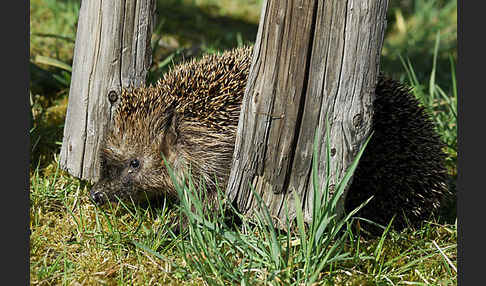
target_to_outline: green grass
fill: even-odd
[[[288,285],[310,282],[314,279],[323,285],[457,285],[457,232],[455,199],[444,206],[441,216],[425,221],[421,227],[404,229],[401,233],[387,228],[381,237],[365,237],[353,218],[335,219],[332,209],[317,207],[322,213],[314,215],[315,219],[310,226],[303,226],[301,215],[286,229],[275,229],[267,225],[269,218],[262,207],[261,216],[249,219],[233,214],[241,222],[236,225],[221,211],[207,217],[197,208],[179,208],[164,204],[143,208],[131,205],[114,204],[102,209],[95,207],[88,199],[89,185],[58,169],[58,157],[66,109],[73,52],[79,1],[31,0],[30,76],[32,128],[30,132],[32,146],[30,171],[30,278],[33,285],[69,285],[77,283],[89,285],[205,285],[209,284]],[[382,62],[384,72],[411,85],[416,96],[430,113],[444,142],[452,191],[457,174],[457,95],[455,78],[457,6],[454,1],[405,0],[390,2],[388,30],[385,37]],[[188,58],[253,42],[257,32],[261,1],[253,0],[172,0],[158,2],[158,26],[153,37],[154,61],[148,81],[154,81],[172,65]],[[198,204],[197,188],[194,183],[180,187],[181,194],[189,194],[187,204]],[[181,217],[187,217],[187,231],[178,234],[176,225]]]
[[[388,13],[388,30],[386,34],[382,54],[382,69],[395,78],[403,80],[407,78],[402,67],[400,58],[407,58],[411,60],[416,71],[416,76],[422,83],[428,81],[429,73],[433,68],[433,61],[431,60],[435,55],[437,56],[436,63],[443,71],[436,74],[436,81],[445,91],[450,92],[452,88],[450,80],[450,74],[446,69],[449,64],[449,58],[452,56],[455,62],[457,58],[457,1],[439,0],[424,1],[422,0],[405,0],[403,1],[390,1],[390,5]],[[441,42],[438,50],[435,49],[436,39],[437,34],[440,34]]]
[[[328,269],[337,264],[351,259],[350,253],[343,250],[348,237],[344,230],[352,223],[353,212],[342,218],[336,217],[337,204],[352,173],[356,167],[362,152],[360,152],[328,204],[324,204],[330,196],[330,189],[327,183],[321,190],[317,177],[317,161],[313,159],[314,197],[319,198],[314,201],[314,219],[307,228],[304,223],[303,211],[297,207],[296,226],[292,227],[295,223],[287,218],[285,230],[281,230],[274,227],[268,210],[257,193],[254,193],[259,203],[259,211],[253,219],[246,218],[233,209],[230,210],[242,220],[241,225],[236,226],[226,223],[227,212],[221,203],[217,212],[213,214],[205,214],[200,195],[205,193],[204,187],[196,187],[192,180],[185,184],[176,186],[181,202],[181,215],[187,222],[187,230],[184,234],[184,240],[176,246],[181,254],[189,276],[201,277],[211,285],[241,284],[248,285],[257,285],[269,283],[291,285],[311,284],[317,280],[325,280],[321,273],[323,269]],[[164,256],[160,253],[155,253],[153,248],[150,252],[160,258]],[[302,205],[299,198],[295,196],[295,205]],[[319,158],[316,147],[313,158]],[[147,249],[146,245],[136,244],[143,249]],[[220,192],[220,202],[224,200]],[[297,231],[292,231],[296,227]]]

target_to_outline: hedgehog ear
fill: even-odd
[[[177,141],[179,137],[178,135],[177,124],[176,125],[177,119],[177,115],[175,114],[169,118],[168,123],[165,129],[162,133],[163,138],[161,138],[160,149],[161,153],[165,156],[166,160],[173,161],[172,159],[176,156],[176,147]]]

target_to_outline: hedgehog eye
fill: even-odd
[[[139,160],[138,159],[134,159],[130,161],[130,167],[134,168],[138,168],[140,164]]]

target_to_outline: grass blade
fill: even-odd
[[[60,68],[69,72],[72,72],[72,67],[67,64],[59,60],[44,56],[40,55],[37,55],[35,58],[35,63],[42,64],[55,67]]]

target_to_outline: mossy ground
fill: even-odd
[[[67,103],[70,75],[69,69],[56,67],[51,62],[43,60],[42,55],[71,66],[79,5],[79,1],[30,0],[30,91],[32,126],[31,132],[30,195],[30,277],[32,285],[94,285],[98,284],[119,285],[206,285],[210,276],[219,282],[217,271],[209,273],[190,264],[191,257],[205,257],[198,253],[183,252],[178,246],[189,243],[194,237],[174,234],[172,225],[179,215],[175,209],[162,206],[145,208],[117,205],[107,209],[96,209],[87,197],[89,185],[58,169],[58,157]],[[453,188],[457,171],[456,165],[457,155],[457,95],[454,84],[455,76],[457,7],[454,1],[392,1],[389,8],[389,22],[383,52],[382,64],[384,72],[411,84],[422,103],[429,109],[447,146],[448,164]],[[456,285],[457,246],[456,208],[454,198],[443,210],[442,215],[424,223],[419,229],[408,228],[401,232],[389,231],[383,238],[349,235],[344,248],[354,259],[332,264],[321,273],[321,283],[343,285],[390,285],[394,284],[439,285]],[[158,26],[153,37],[154,61],[148,81],[154,81],[172,65],[190,57],[253,42],[257,32],[261,1],[257,0],[222,1],[202,0],[158,1]],[[281,274],[272,276],[264,266],[257,271],[261,284],[270,283],[281,285],[288,284]],[[223,260],[235,266],[245,265],[246,258],[236,255]],[[297,263],[286,267],[282,272],[299,272],[302,266]],[[411,62],[408,73],[399,56]],[[440,44],[436,46],[437,32],[440,32]],[[264,240],[263,233],[254,233]]]

